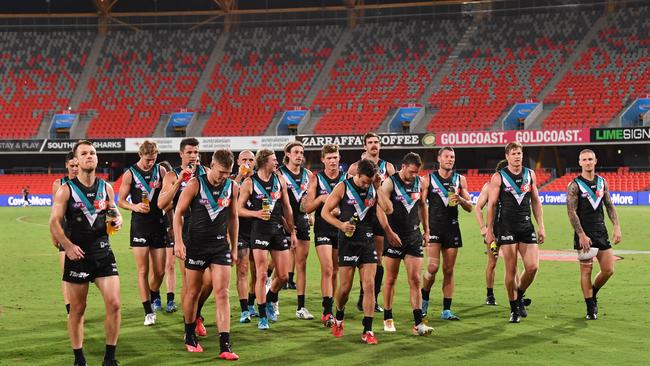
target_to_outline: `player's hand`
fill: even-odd
[[[542,226],[538,228],[537,240],[540,245],[544,243],[545,239],[545,230],[543,226]]]
[[[482,226],[480,230],[482,237],[483,235],[484,239],[487,233],[487,228],[488,227],[484,226],[483,227]]]
[[[118,230],[118,232],[121,228],[123,223],[121,215],[117,215],[112,221],[114,224],[115,230]]]
[[[401,240],[397,234],[394,231],[390,230],[386,232],[386,238],[388,241],[389,245],[390,245],[394,247],[400,247],[402,244]]]
[[[612,235],[612,242],[616,245],[620,243],[622,239],[622,236],[621,231],[619,227],[614,227]]]
[[[346,221],[347,222],[342,222],[340,226],[339,225],[339,230],[345,233],[352,233],[356,230],[356,226],[351,224],[350,223]]]
[[[291,232],[290,239],[290,249],[295,249],[297,245],[298,240],[297,238],[297,234],[295,230]]]
[[[83,250],[78,246],[73,244],[73,245],[68,248],[66,248],[65,252],[67,257],[71,260],[73,261],[77,261],[83,259],[85,254]]]
[[[236,246],[231,250],[230,256],[231,254],[231,266],[238,262],[238,250]]]
[[[453,195],[449,197],[449,202],[457,204],[459,203],[460,197],[457,193],[454,193]]]
[[[313,215],[309,214],[311,215],[308,215],[308,220],[309,226],[314,226],[315,219]]]
[[[425,247],[427,246],[430,235],[430,231],[426,230],[425,232],[424,230],[422,241],[422,246]]]
[[[150,206],[147,204],[141,202],[133,206],[133,210],[134,212],[143,213],[148,213],[150,209]]]
[[[186,258],[186,248],[183,242],[176,242],[174,248],[174,252],[176,257],[182,260],[185,260]]]
[[[382,180],[381,182],[381,177],[377,174],[376,174],[374,179],[373,183],[372,183],[375,189],[378,189],[380,187]]]
[[[496,241],[496,239],[492,230],[486,228],[485,241],[487,243],[491,243]]]
[[[254,211],[257,212],[256,217],[256,218],[267,221],[268,220],[270,219],[271,215],[269,211],[260,210],[258,211]]]
[[[583,233],[579,235],[579,242],[581,249],[581,251],[586,252],[584,253],[588,252],[591,246],[592,242],[591,239],[585,234]]]
[[[186,167],[181,173],[181,180],[186,182],[190,180],[193,174],[194,170]]]

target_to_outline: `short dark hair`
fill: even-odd
[[[505,159],[502,159],[496,164],[495,171],[498,172],[506,167],[507,167],[508,163],[509,162]]]
[[[188,137],[190,138],[185,138],[181,140],[180,145],[180,151],[183,152],[186,145],[187,146],[193,146],[195,147],[199,145],[199,140],[193,137]]]
[[[65,162],[66,165],[69,161],[74,159],[75,157],[75,155],[73,151],[69,151],[66,155]]]
[[[381,140],[378,134],[373,132],[367,132],[363,137],[363,142],[365,146],[367,139],[375,137],[376,138],[381,142]]]
[[[73,147],[72,151],[74,156],[76,157],[76,153],[79,146],[84,145],[94,146],[91,141],[85,140],[79,140]]]
[[[234,156],[230,149],[218,149],[213,153],[212,160],[213,161],[225,167],[232,167],[232,166],[234,162]]]
[[[359,174],[364,175],[371,178],[375,176],[378,172],[378,168],[376,164],[372,161],[367,159],[363,159],[357,162],[357,174]]]
[[[418,153],[413,152],[409,152],[403,157],[402,161],[402,165],[416,165],[418,168],[422,166],[422,160]]]
[[[437,155],[440,156],[441,156],[444,151],[447,151],[454,152],[454,150],[453,148],[449,146],[446,146],[439,149]]]
[[[324,158],[326,154],[335,153],[339,153],[339,146],[336,144],[327,144],[323,146],[321,150],[321,157]]]
[[[523,152],[523,146],[520,142],[516,141],[511,141],[513,142],[508,143],[505,148],[505,154],[509,154],[511,150],[517,149],[522,149]]]

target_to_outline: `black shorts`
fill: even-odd
[[[317,247],[323,245],[331,245],[333,250],[338,250],[338,233],[334,232],[330,233],[315,233],[315,246]]]
[[[378,237],[377,236],[381,237],[385,236],[385,232],[384,230],[379,222],[379,220],[375,218],[373,221],[373,225],[372,230],[374,237]]]
[[[402,245],[398,247],[392,247],[389,243],[385,242],[383,255],[390,258],[399,259],[404,259],[407,255],[415,257],[422,258],[423,256],[422,241],[422,234],[418,232],[417,233],[401,236]]]
[[[63,281],[67,282],[80,284],[84,283],[93,282],[96,278],[112,276],[118,276],[117,264],[113,252],[111,250],[107,256],[98,259],[87,257],[77,261],[72,261],[66,255],[63,274]]]
[[[250,232],[246,233],[240,231],[238,235],[238,248],[239,250],[250,249],[251,247]]]
[[[378,259],[377,253],[375,249],[374,240],[364,241],[350,241],[345,239],[339,240],[339,253],[338,260],[339,266],[351,266],[358,267],[364,264],[376,264]]]
[[[160,249],[168,247],[168,242],[165,238],[167,234],[162,224],[156,225],[132,224],[130,231],[130,247],[148,247],[152,249]]]
[[[255,232],[251,232],[250,242],[251,244],[251,249],[270,250],[282,251],[290,249],[290,241],[282,232],[270,234]]]
[[[520,243],[525,244],[537,244],[537,238],[534,227],[531,226],[530,228],[523,230],[511,230],[507,228],[499,227],[498,230],[499,235],[496,235],[496,241],[498,245],[508,245]]]
[[[229,245],[226,241],[208,242],[203,241],[207,247],[197,248],[187,248],[185,263],[186,269],[195,270],[199,270],[201,271],[207,269],[212,264],[230,266],[232,262]]]
[[[296,229],[296,235],[298,240],[309,241],[310,239],[310,227],[309,223],[308,214],[300,213],[296,216],[294,216],[294,222]]]
[[[607,250],[612,248],[609,240],[608,233],[605,229],[604,231],[599,231],[589,232],[585,231],[585,234],[590,238],[592,243],[590,247],[597,248],[600,250]],[[574,249],[579,250],[582,248],[580,247],[578,235],[574,233]]]
[[[428,241],[429,244],[441,244],[442,248],[462,248],[462,237],[459,225],[455,224],[456,225],[430,225],[430,231]]]

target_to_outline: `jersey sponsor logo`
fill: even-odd
[[[110,246],[109,242],[100,241],[99,244],[100,248],[103,249]]]
[[[103,200],[94,200],[93,203],[94,206],[97,211],[105,210],[107,206],[107,201]]]
[[[387,253],[397,255],[401,255],[401,250],[393,248],[388,248],[387,251]]]
[[[255,245],[264,246],[262,247],[267,247],[269,245],[269,241],[262,240],[258,239],[255,240]]]
[[[222,207],[226,207],[230,205],[231,200],[228,198],[219,198],[218,201],[218,205]]]
[[[226,237],[222,235],[218,235],[216,239],[219,240],[221,240],[225,238]]]
[[[188,264],[193,265],[201,266],[205,265],[206,261],[202,260],[200,260],[188,258]]]
[[[143,243],[143,244],[147,242],[147,239],[146,238],[142,238],[134,237],[132,240],[133,243]]]
[[[506,235],[508,236],[503,235],[501,237],[500,235],[500,240],[504,241],[507,240],[514,240],[514,236],[512,235]]]
[[[429,238],[429,240],[440,240],[440,237],[436,235],[430,235]]]
[[[368,232],[364,235],[366,235],[366,238],[371,238],[373,237],[373,233],[372,232]]]
[[[343,260],[346,262],[357,262],[359,260],[359,256],[343,256]]]
[[[316,238],[317,242],[326,243],[332,242],[330,241],[332,240],[328,237],[318,237]]]
[[[76,209],[80,209],[84,207],[84,203],[82,202],[74,202],[72,205],[72,207]]]
[[[90,276],[90,274],[86,272],[69,271],[69,277],[76,278],[84,279]]]

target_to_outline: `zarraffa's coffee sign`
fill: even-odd
[[[650,127],[631,127],[627,128],[597,128],[591,129],[591,134],[590,139],[592,143],[627,142],[646,142],[650,141]]]
[[[363,135],[299,135],[296,139],[302,143],[307,150],[317,150],[328,144],[337,144],[342,149],[362,149],[364,144]],[[383,148],[425,148],[434,146],[436,141],[433,133],[427,134],[379,134],[380,141]]]

